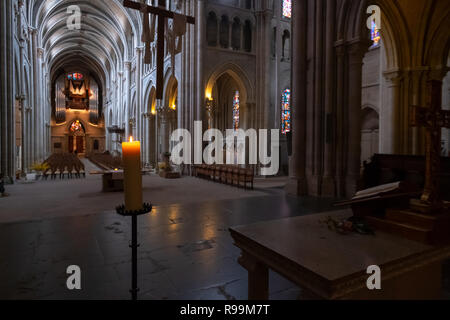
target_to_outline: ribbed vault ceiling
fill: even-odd
[[[30,25],[36,27],[38,34],[38,43],[45,51],[45,58],[50,70],[52,80],[64,70],[80,68],[95,73],[104,87],[122,68],[124,61],[130,60],[133,54],[132,50],[138,42],[136,35],[140,34],[140,22],[139,13],[134,10],[125,9],[120,0],[31,0],[29,16]],[[71,16],[67,11],[70,5],[77,5],[81,11],[81,30],[69,30],[67,26],[67,19]]]

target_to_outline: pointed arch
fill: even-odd
[[[240,99],[242,103],[247,103],[254,100],[254,89],[245,72],[237,65],[233,63],[226,63],[216,69],[208,78],[206,89],[206,96],[211,98],[212,91],[215,83],[223,74],[227,73],[235,80],[239,87],[240,93]]]

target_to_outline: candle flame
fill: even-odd
[[[134,137],[130,136],[129,142],[133,142],[133,138]]]

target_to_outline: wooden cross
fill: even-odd
[[[439,181],[440,171],[441,149],[441,128],[450,128],[450,111],[441,110],[442,92],[442,82],[437,80],[432,80],[427,82],[427,107],[422,107],[414,106],[411,110],[411,126],[418,127],[426,127],[426,160],[425,185],[421,200],[422,204],[432,207],[439,207],[441,203],[439,196]]]
[[[165,19],[168,18],[174,19],[174,12],[168,11],[164,9],[166,6],[166,0],[158,0],[158,7],[146,5],[146,12],[154,15],[158,16],[157,39],[157,68],[156,91],[156,99],[163,99],[164,65],[164,54],[165,44],[164,40],[165,32]],[[137,10],[141,10],[141,3],[136,2],[128,0],[124,0],[123,3],[124,7],[133,9]],[[186,16],[186,21],[191,24],[195,24],[195,18],[190,16]]]

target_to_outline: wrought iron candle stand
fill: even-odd
[[[137,216],[142,215],[149,213],[152,209],[152,205],[147,203],[143,203],[143,209],[139,210],[131,211],[127,211],[124,205],[116,207],[116,211],[119,215],[124,216],[131,216],[132,220],[132,240],[130,246],[132,250],[132,279],[131,284],[132,284],[130,292],[132,300],[137,300],[137,294],[139,290],[137,286],[137,248],[140,246],[137,242]]]

